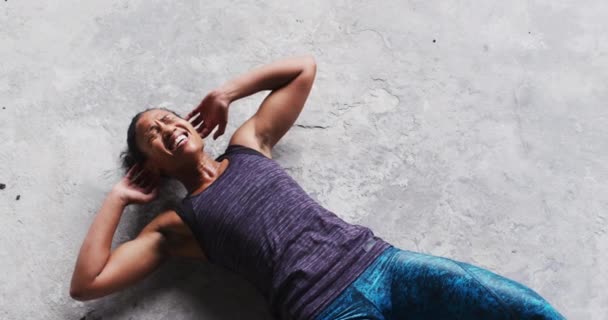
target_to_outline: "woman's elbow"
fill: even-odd
[[[309,54],[305,56],[304,55],[305,67],[306,68],[310,70],[314,73],[316,73],[316,70],[317,66],[316,61],[313,55],[311,54]]]
[[[69,293],[70,297],[75,300],[80,301],[84,301],[89,300],[89,299],[86,294],[86,290],[82,289],[83,288],[71,287]]]
[[[89,286],[81,284],[78,284],[72,283],[70,287],[69,294],[72,299],[79,301],[84,301],[91,300],[97,297],[93,292]]]
[[[302,71],[298,77],[302,80],[298,81],[304,86],[304,89],[310,90],[310,88],[315,79],[316,75],[317,67],[315,59],[312,55],[307,55],[302,57],[303,61],[302,62]]]

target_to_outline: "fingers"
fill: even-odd
[[[206,121],[204,122],[197,127],[195,127],[195,130],[200,134],[205,127],[209,125],[209,121]]]
[[[143,179],[145,175],[144,174],[144,169],[140,167],[136,169],[129,179],[130,184],[138,185]]]
[[[159,193],[159,183],[161,179],[160,175],[154,171],[148,169],[141,163],[137,163],[129,169],[123,181],[126,183],[126,191],[129,195],[134,203],[146,203],[155,199]]]
[[[224,133],[226,126],[226,122],[222,122],[219,126],[218,130],[215,133],[213,137],[214,141],[215,140]]]
[[[158,188],[151,188],[151,189],[146,191],[145,193],[148,195],[149,199],[150,200],[151,200],[158,196],[159,192]]]
[[[128,171],[126,175],[126,178],[130,179],[132,178],[134,173],[136,173],[139,168],[139,163],[134,164],[136,165],[131,166],[131,167]]]
[[[213,128],[215,125],[211,119],[209,119],[205,121],[197,128],[196,129],[199,134],[202,138],[205,138],[209,133],[211,131],[210,128]]]
[[[194,110],[190,111],[184,118],[185,120],[189,121],[192,116],[194,112]]]
[[[205,97],[201,102],[200,104],[187,114],[186,119],[188,121],[189,121],[196,116],[198,116],[191,122],[194,127],[200,123],[203,119],[201,112],[204,108],[204,106],[209,99],[207,98],[209,97]]]
[[[204,126],[200,133],[202,138],[205,138],[212,130],[205,126]]]
[[[140,188],[141,189],[145,189],[147,186],[155,184],[160,179],[157,175],[146,169],[140,166],[139,171],[133,171],[137,173],[132,174],[129,180],[129,184]]]
[[[149,174],[146,180],[144,180],[141,186],[141,190],[144,194],[152,196],[153,199],[158,193],[160,178],[160,176],[155,174]]]
[[[200,104],[199,106],[193,109],[185,116],[185,120],[189,121],[190,120],[195,117],[195,116],[200,114],[199,111]]]
[[[194,128],[195,127],[201,123],[202,121],[203,123],[203,118],[201,114],[200,113],[196,113],[196,118],[195,116],[194,120],[190,119],[187,119],[191,124]],[[193,121],[190,121],[191,120]]]
[[[210,109],[213,104],[213,96],[208,93],[198,106],[188,113],[187,120],[189,120],[195,116],[197,116],[191,123],[194,128],[203,122],[207,122],[210,115],[209,112]]]
[[[199,105],[187,114],[185,118],[192,125],[202,138],[205,138],[218,127],[213,137],[214,140],[224,134],[227,122],[226,117],[225,110],[218,105],[217,106],[213,104],[214,95],[208,94]],[[205,115],[201,112],[205,109]]]

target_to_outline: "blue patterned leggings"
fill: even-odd
[[[391,246],[378,257],[363,273],[317,316],[315,320],[386,319],[391,320],[414,319],[565,319],[550,304],[535,292],[523,285],[478,267],[449,259],[404,250]]]

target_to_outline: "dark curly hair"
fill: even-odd
[[[164,110],[172,113],[177,116],[181,118],[181,116],[174,111],[163,107],[151,107],[137,113],[132,119],[127,132],[127,149],[120,153],[121,162],[121,166],[125,173],[134,165],[138,163],[143,163],[146,159],[146,157],[137,144],[136,139],[136,124],[142,115],[144,113],[151,110]]]

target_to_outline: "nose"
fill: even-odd
[[[159,127],[161,132],[162,132],[163,139],[166,141],[170,138],[174,131],[178,129],[176,128],[171,128],[171,126],[162,122],[157,120],[156,122]]]

